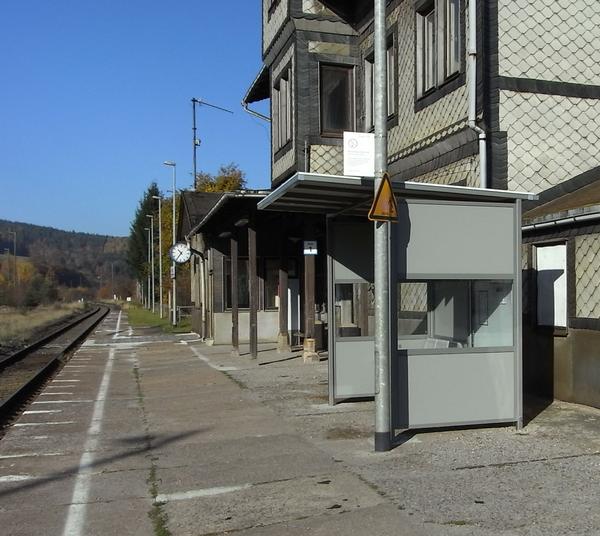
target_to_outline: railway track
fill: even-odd
[[[99,323],[108,313],[110,309],[105,306],[98,306],[89,311],[26,347],[0,360],[0,425],[5,424],[19,407],[63,364],[66,357]]]

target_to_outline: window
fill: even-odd
[[[567,327],[567,288],[566,265],[566,245],[561,243],[556,245],[542,246],[536,246],[537,304],[537,324],[542,326]]]
[[[374,285],[367,283],[344,283],[335,285],[335,314],[336,336],[341,337],[362,337],[374,335]]]
[[[354,131],[354,100],[353,77],[353,66],[320,64],[320,116],[321,132],[322,136],[341,137],[344,131]]]
[[[248,258],[240,258],[238,260],[238,276],[237,280],[238,298],[238,308],[249,308],[249,267]],[[231,309],[231,295],[230,291],[231,287],[231,261],[228,257],[225,261],[225,287],[224,291],[225,297],[225,306],[227,309]]]
[[[461,65],[460,56],[461,44],[460,33],[461,16],[460,11],[461,7],[460,0],[431,0],[422,3],[416,14],[416,36],[417,48],[416,55],[417,77],[417,93],[418,97],[424,96],[447,81],[460,71]]]
[[[513,345],[513,319],[512,282],[496,280],[453,280],[449,281],[401,282],[398,286],[398,349],[436,349],[459,348],[505,347]]]
[[[272,97],[272,106],[273,110],[272,117],[272,133],[275,152],[287,144],[292,139],[292,101],[291,78],[291,69],[288,67],[274,85]]]
[[[273,258],[266,258],[264,266],[264,309],[274,309],[279,306],[278,299],[279,277],[279,266],[280,262],[279,259]]]
[[[386,54],[387,70],[387,109],[388,119],[396,114],[396,85],[395,64],[396,66],[394,41],[393,38],[388,39]],[[372,130],[374,127],[374,56],[372,55],[365,60],[365,124],[366,130]]]

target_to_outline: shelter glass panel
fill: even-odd
[[[430,350],[456,348],[509,347],[513,345],[513,313],[512,282],[507,280],[442,280],[422,282],[399,282],[398,287],[398,349],[426,349]]]
[[[369,283],[339,283],[335,285],[335,315],[336,337],[370,337],[374,335],[374,285]]]

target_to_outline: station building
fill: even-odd
[[[525,391],[600,407],[600,356],[598,340],[600,236],[594,220],[600,164],[597,146],[600,118],[600,63],[593,33],[600,27],[600,9],[595,0],[576,0],[567,3],[538,0],[426,0],[420,1],[390,0],[387,5],[388,168],[396,192],[409,206],[418,193],[407,193],[405,185],[422,184],[421,199],[488,207],[490,216],[477,220],[483,243],[499,238],[494,207],[504,203],[519,208],[519,219],[524,216],[522,256],[523,305],[514,316],[513,338],[523,333],[523,362],[511,362],[518,381],[504,387],[520,391],[506,403],[515,404]],[[253,236],[257,237],[256,268],[260,282],[254,296],[258,337],[284,344],[284,317],[288,317],[286,341],[292,345],[295,330],[302,337],[316,333],[315,321],[328,328],[330,347],[337,328],[341,337],[369,337],[372,287],[368,277],[340,279],[332,272],[332,254],[339,245],[331,215],[350,226],[341,234],[366,244],[369,232],[363,214],[373,196],[355,194],[343,174],[343,131],[373,131],[373,3],[369,0],[263,0],[262,64],[244,99],[244,106],[270,98],[271,112],[271,192],[231,193],[208,216],[194,224],[194,232],[205,232],[213,260],[203,269],[214,278],[206,299],[212,316],[205,334],[225,343],[234,320],[228,315],[225,291],[229,258],[251,256]],[[435,347],[437,356],[461,353],[469,336],[433,337],[429,327],[437,314],[431,297],[455,290],[453,315],[462,302],[463,322],[469,322],[471,347],[485,307],[490,315],[521,294],[521,274],[505,271],[477,273],[470,267],[459,277],[443,270],[428,272],[397,291],[398,331],[424,340],[409,343]],[[290,309],[296,309],[290,274],[297,273],[301,324],[290,322]],[[300,243],[316,238],[319,252],[307,265]],[[443,265],[458,252],[447,249],[429,252],[429,261]],[[441,211],[430,213],[429,227],[443,230],[448,222]],[[277,262],[280,270],[277,301],[267,297]],[[469,281],[463,289],[427,281]],[[520,196],[508,192],[530,192],[537,196]],[[521,249],[521,232],[512,244]],[[507,192],[494,201],[494,190]],[[437,192],[426,191],[430,184],[442,189]],[[361,218],[360,230],[349,230]],[[287,284],[281,272],[287,266]]]

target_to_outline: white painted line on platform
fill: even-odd
[[[17,427],[27,427],[42,426],[65,425],[70,424],[74,424],[77,422],[75,421],[58,421],[56,422],[51,422],[29,423],[17,423],[12,426]]]
[[[54,404],[75,403],[90,403],[95,401],[91,399],[75,399],[73,400],[56,400],[38,401],[34,401],[33,404]]]
[[[0,455],[0,459],[12,459],[17,458],[36,457],[53,456],[57,456],[64,455],[61,453],[57,453],[59,452],[54,453],[52,452],[50,453],[26,453],[7,455]]]
[[[100,431],[103,417],[106,397],[109,387],[115,352],[114,348],[111,348],[97,396],[90,425],[88,431],[83,453],[81,457],[70,506],[63,533],[64,536],[79,536],[83,534],[86,511],[86,504],[88,499],[91,482],[92,463],[93,459],[92,451],[96,449],[98,442],[98,435]]]
[[[23,412],[24,415],[35,414],[47,414],[60,413],[63,411],[61,410],[27,410]]]
[[[193,490],[183,492],[167,494],[157,494],[155,501],[157,503],[162,503],[172,501],[187,500],[204,497],[210,497],[223,494],[230,493],[250,488],[253,484],[244,484],[244,485],[224,487],[217,487]]]
[[[49,436],[45,435],[41,435],[39,436],[34,436],[29,439],[44,440],[49,438]]]
[[[116,340],[119,336],[120,325],[121,323],[122,311],[119,311],[116,327],[114,334],[112,338]]]
[[[76,379],[69,379],[71,380],[63,379],[54,379],[53,382],[62,382],[60,383],[69,382],[79,382],[82,380]]]
[[[221,372],[240,370],[236,367],[231,367],[216,365],[211,362],[208,358],[203,355],[194,347],[190,346],[190,348],[195,355],[202,361],[204,362],[212,368],[218,371],[223,371]]]
[[[54,392],[43,392],[38,396],[47,396],[66,395],[72,395],[75,393],[71,392],[58,392],[52,391]]]
[[[19,482],[36,479],[38,477],[36,477],[29,475],[8,475],[0,477],[0,483],[10,482]]]

